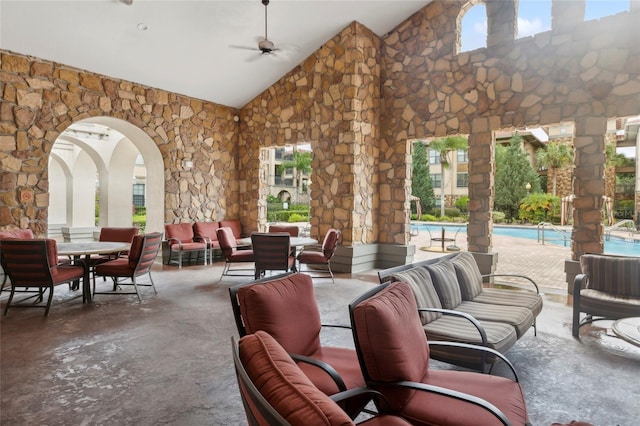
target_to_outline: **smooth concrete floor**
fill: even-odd
[[[231,361],[231,336],[237,336],[227,288],[251,278],[234,277],[219,281],[223,263],[219,261],[212,266],[193,265],[182,267],[154,265],[153,275],[158,291],[156,296],[149,288],[143,289],[143,300],[139,304],[135,295],[119,296],[98,295],[94,303],[83,304],[79,293],[69,292],[66,286],[59,286],[48,318],[44,318],[42,309],[13,309],[1,320],[0,375],[1,404],[0,425],[237,425],[246,424]],[[545,298],[545,306],[538,320],[538,337],[530,330],[507,354],[519,372],[532,423],[536,426],[581,419],[597,425],[640,425],[640,349],[609,335],[606,322],[582,328],[580,341],[570,335],[571,312],[566,296],[550,292]],[[365,274],[339,274],[334,285],[327,279],[317,280],[314,284],[323,322],[348,324],[347,303],[378,282],[375,270]],[[350,345],[351,333],[335,332],[322,337],[332,344]],[[5,291],[1,297],[3,309],[8,295]],[[433,368],[448,368],[435,362]]]

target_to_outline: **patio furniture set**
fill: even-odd
[[[364,424],[458,424],[528,424],[526,403],[514,368],[502,354],[487,347],[453,342],[439,342],[443,345],[477,351],[480,359],[484,352],[506,364],[511,372],[510,378],[469,371],[436,370],[428,367],[432,344],[426,337],[411,287],[403,282],[386,283],[376,287],[357,298],[349,306],[351,324],[343,328],[352,334],[355,349],[321,344],[320,336],[322,326],[310,276],[298,273],[290,273],[231,287],[230,296],[240,338],[238,347],[232,338],[234,363],[249,424],[310,424],[308,419],[324,419],[327,424],[351,424],[363,411],[371,417]]]
[[[0,261],[5,274],[2,290],[5,290],[6,282],[11,282],[10,293],[4,312],[5,316],[10,307],[27,307],[44,308],[47,317],[52,303],[54,287],[61,284],[69,284],[70,290],[79,290],[81,280],[83,302],[91,302],[94,294],[136,294],[140,301],[139,286],[151,286],[155,292],[155,288],[151,274],[151,267],[161,246],[162,238],[161,233],[149,233],[145,235],[137,235],[138,229],[134,227],[126,228],[112,228],[106,227],[101,230],[99,241],[59,243],[53,239],[35,239],[31,233],[0,232]],[[96,276],[113,279],[113,291],[96,291]],[[149,274],[149,283],[142,283],[137,280],[145,274]],[[124,292],[120,290],[126,285],[134,286],[134,292]],[[26,294],[28,295],[15,301],[15,295]],[[46,303],[42,303],[47,290],[49,292]],[[93,278],[93,290],[89,283]]]

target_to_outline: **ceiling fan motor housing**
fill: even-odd
[[[260,50],[264,53],[270,53],[274,48],[274,44],[269,40],[265,39],[261,41],[260,41],[258,46]]]

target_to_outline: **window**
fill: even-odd
[[[439,174],[430,174],[431,179],[433,183],[433,188],[441,188],[441,175]]]
[[[438,152],[434,150],[430,149],[428,150],[429,164],[439,164],[440,162],[440,157]]]
[[[144,207],[145,205],[145,184],[133,184],[133,199],[132,201],[134,206],[139,207]]]
[[[468,187],[468,173],[457,173],[457,187],[460,188]]]
[[[467,163],[468,161],[468,151],[466,150],[458,150],[457,153],[457,163]]]

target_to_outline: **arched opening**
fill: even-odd
[[[487,17],[486,6],[482,3],[475,4],[470,1],[466,6],[462,8],[458,21],[458,25],[460,37],[458,52],[464,52],[474,50],[481,48],[487,47],[488,22]]]
[[[72,124],[55,142],[49,159],[50,197],[48,232],[50,237],[68,240],[93,240],[95,227],[114,226],[131,226],[134,201],[134,183],[139,201],[141,188],[141,175],[144,186],[142,190],[146,213],[145,232],[162,231],[164,220],[164,165],[162,156],[154,141],[140,129],[122,120],[106,117],[95,117]]]

